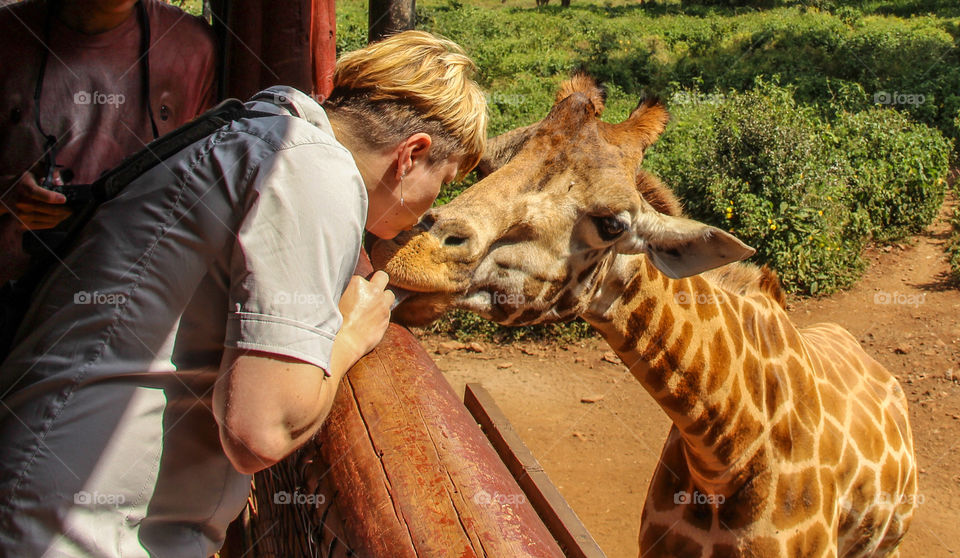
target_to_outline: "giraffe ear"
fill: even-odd
[[[695,275],[711,269],[750,257],[756,251],[731,234],[719,229],[687,218],[671,216],[652,211],[645,211],[639,215],[631,238],[625,238],[618,246],[618,251],[625,253],[645,253],[659,270],[669,277],[676,279]]]
[[[620,146],[628,150],[638,159],[638,166],[648,148],[653,145],[664,131],[669,120],[669,114],[663,103],[656,96],[641,101],[626,120],[618,124],[612,125],[601,125],[601,131],[606,134],[608,143]]]

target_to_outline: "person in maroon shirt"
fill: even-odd
[[[54,227],[69,215],[64,196],[47,188],[65,183],[87,184],[156,137],[170,131],[211,107],[215,98],[215,40],[207,23],[159,0],[27,0],[0,8],[0,151],[0,284],[19,276],[30,262],[22,247],[24,231]]]

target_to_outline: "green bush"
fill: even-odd
[[[947,248],[948,261],[951,269],[950,273],[954,283],[960,286],[960,188],[955,181],[957,177],[954,175],[953,196],[957,204],[954,208],[950,223],[952,227],[952,233],[948,241]]]
[[[679,110],[676,127],[669,128],[647,158],[647,165],[683,198],[688,214],[731,232],[758,250],[755,259],[770,265],[779,272],[786,289],[814,294],[832,291],[853,282],[862,266],[860,254],[866,236],[867,222],[865,211],[849,211],[852,206],[847,180],[851,173],[848,163],[822,135],[827,127],[812,110],[796,105],[792,90],[761,83],[753,92],[728,94],[721,102],[697,107],[692,114]]]
[[[953,228],[953,233],[949,242],[947,251],[950,265],[952,278],[955,282],[960,283],[960,206],[957,206],[951,221]]]
[[[813,108],[797,104],[793,90],[760,81],[754,90],[707,98],[695,91],[674,95],[674,100],[709,100],[678,105],[674,110],[674,121],[644,162],[682,197],[689,215],[730,231],[758,250],[755,259],[777,269],[787,290],[811,294],[825,294],[852,284],[862,268],[861,249],[870,238],[891,240],[922,229],[933,220],[942,202],[951,143],[938,132],[889,109],[871,109],[857,114],[841,113],[834,123],[824,120]]]
[[[885,241],[921,231],[936,217],[942,204],[945,191],[945,176],[949,168],[951,143],[935,130],[912,121],[902,113],[888,108],[873,108],[859,113],[841,113],[835,125],[837,148],[845,154],[852,168],[851,193],[855,206],[867,211],[870,221],[870,231],[876,240]]]

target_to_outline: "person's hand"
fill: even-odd
[[[372,350],[382,339],[389,324],[391,306],[395,298],[393,293],[385,289],[389,280],[388,275],[382,271],[377,271],[368,281],[360,276],[353,276],[339,303],[339,308],[343,318],[343,323],[340,331],[337,335],[338,339],[343,335],[355,351],[358,359]]]
[[[66,197],[59,193],[48,190],[39,186],[33,174],[28,171],[11,183],[7,180],[0,182],[0,184],[11,184],[0,190],[0,214],[12,213],[26,229],[33,230],[53,228],[65,219],[71,214],[71,210],[63,205],[66,201]],[[54,175],[54,184],[63,185],[58,173]]]

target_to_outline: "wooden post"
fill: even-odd
[[[291,0],[283,2],[271,2],[264,0],[222,0],[214,5],[214,24],[223,40],[222,71],[223,80],[222,91],[224,96],[246,99],[256,92],[272,85],[289,85],[318,98],[327,96],[332,88],[332,77],[336,54],[335,29],[335,0]]]
[[[368,23],[368,42],[375,42],[397,32],[414,29],[416,20],[415,0],[369,0]]]

